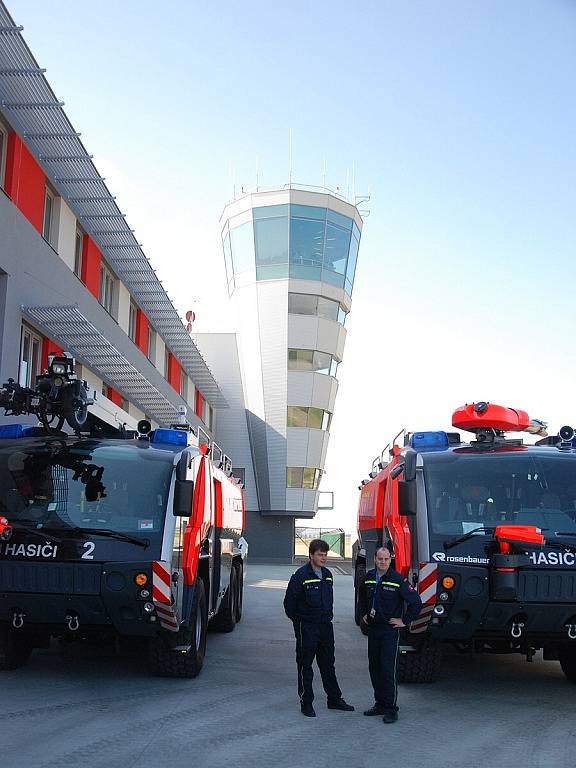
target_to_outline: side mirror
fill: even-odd
[[[400,480],[398,483],[398,505],[400,515],[409,516],[414,516],[417,512],[417,502],[416,485],[415,481]]]
[[[409,449],[405,451],[404,460],[405,464],[404,473],[404,480],[409,482],[415,480],[416,474],[417,453],[414,449]]]
[[[174,497],[173,512],[174,516],[188,517],[192,515],[192,506],[194,486],[194,482],[191,480],[184,480],[176,479],[174,490]]]
[[[176,476],[177,480],[185,481],[187,478],[188,469],[190,465],[190,461],[191,459],[189,451],[185,450],[182,454],[176,466]]]

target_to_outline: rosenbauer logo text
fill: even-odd
[[[570,552],[559,551],[557,552],[532,552],[529,556],[533,565],[542,566],[553,565],[576,566],[576,553]],[[479,557],[467,555],[463,556],[448,555],[443,552],[435,552],[432,556],[434,561],[439,562],[485,564],[490,563],[488,558]]]

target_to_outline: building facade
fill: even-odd
[[[90,413],[113,427],[133,427],[144,417],[161,426],[177,421],[184,408],[192,425],[211,435],[215,425],[215,409],[226,407],[225,399],[108,189],[74,129],[4,4],[0,1],[0,383],[11,377],[23,385],[33,385],[35,376],[47,367],[48,353],[66,351],[76,356],[78,374],[89,383],[89,396],[95,400]],[[17,419],[2,417],[3,423]]]
[[[337,369],[342,360],[362,226],[359,210],[337,194],[290,187],[244,195],[226,206],[222,218],[222,239],[229,295],[236,315],[235,334],[202,334],[191,338],[113,197],[13,20],[0,0],[0,384],[10,377],[29,387],[46,367],[49,353],[70,352],[76,359],[78,376],[89,383],[90,417],[115,429],[134,428],[142,417],[161,427],[179,421],[183,411],[198,436],[217,443],[231,457],[235,475],[245,483],[247,532],[252,560],[292,561],[294,550],[294,520],[315,516],[338,386]],[[0,415],[0,424],[26,420]]]
[[[315,516],[338,387],[337,370],[343,357],[346,334],[345,319],[350,309],[363,220],[356,207],[334,194],[291,188],[248,194],[226,206],[222,218],[222,236],[229,295],[235,311],[239,371],[247,422],[254,486],[247,477],[248,534],[252,559],[291,559],[294,549],[294,519]],[[225,379],[226,360],[215,350],[210,335],[196,338],[220,383]],[[225,426],[230,413],[219,421],[218,439],[226,444],[234,437]],[[235,467],[246,452],[234,453]]]

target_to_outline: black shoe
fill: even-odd
[[[312,704],[305,704],[301,705],[301,712],[304,716],[309,717],[316,717],[316,714]]]
[[[382,717],[384,723],[389,724],[396,722],[398,719],[398,713],[394,711],[384,713],[383,719]]]
[[[376,704],[367,710],[362,713],[366,716],[381,716],[385,714],[385,712],[384,708]]]
[[[338,710],[343,711],[354,711],[354,706],[347,704],[343,698],[331,701],[328,701],[327,705],[328,709]]]

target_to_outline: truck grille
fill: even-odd
[[[101,565],[93,564],[59,563],[36,563],[0,561],[0,592],[42,593],[51,594],[73,594],[100,595]]]
[[[561,603],[576,603],[576,571],[571,572],[563,571],[523,570],[519,570],[518,599],[528,602],[538,602],[547,601]]]

